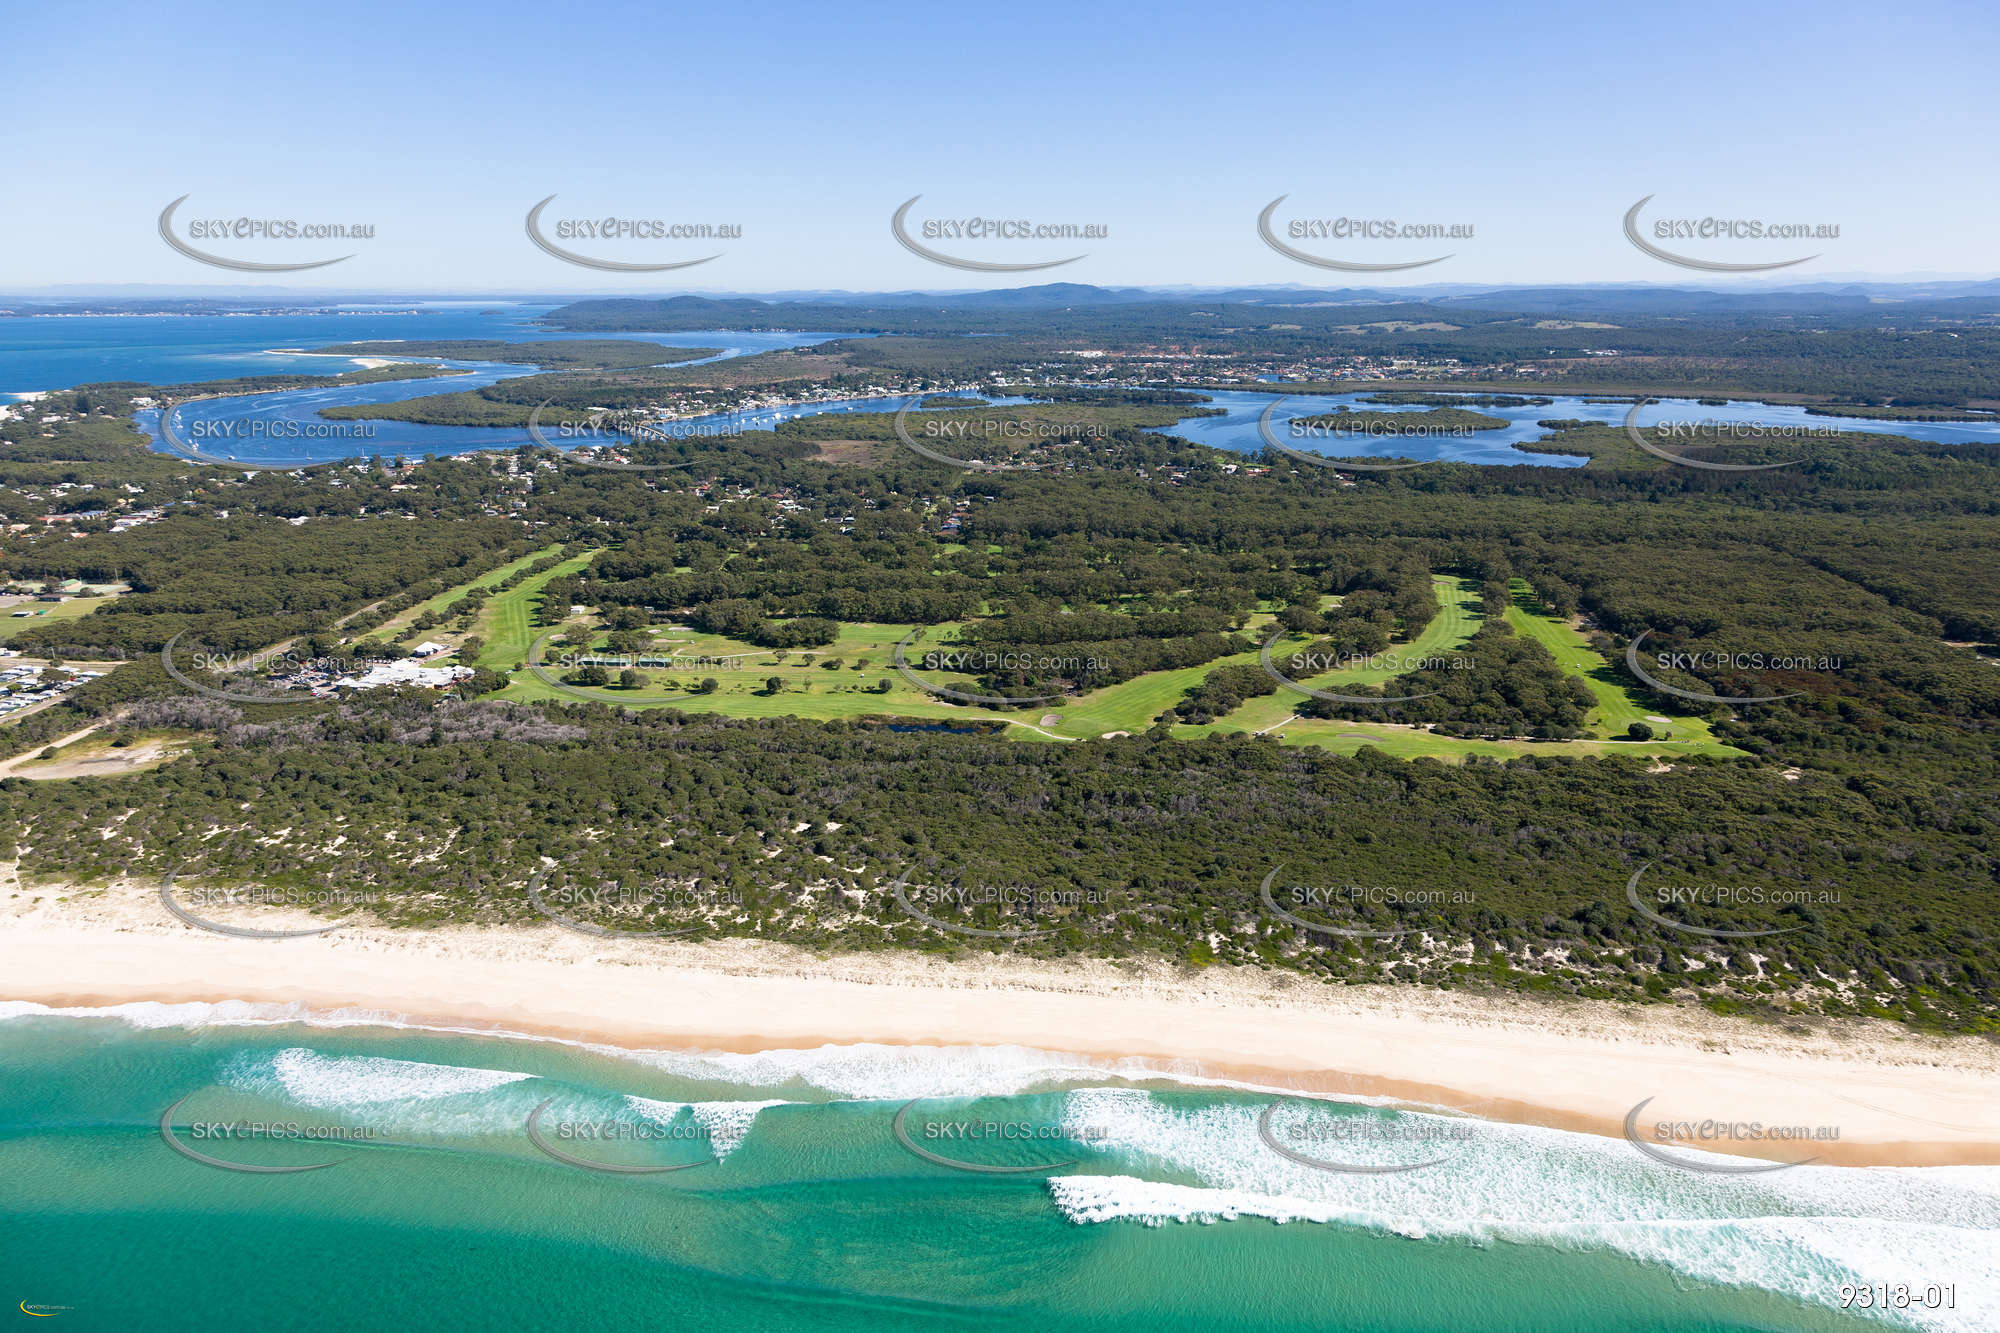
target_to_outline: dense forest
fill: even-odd
[[[93,614],[17,630],[10,645],[43,656],[127,663],[0,733],[14,753],[94,719],[124,737],[165,731],[200,738],[180,761],[124,778],[0,782],[0,828],[29,875],[184,874],[218,880],[366,881],[397,923],[527,920],[522,885],[545,857],[563,878],[728,879],[753,909],[703,928],[838,948],[974,948],[902,916],[881,887],[905,871],[940,882],[1019,882],[1103,893],[1111,910],[1029,923],[1057,934],[1004,948],[1281,966],[1339,982],[1401,980],[1711,1004],[1777,1014],[1876,1013],[1955,1030],[1994,1030],[2000,941],[2000,449],[1848,436],[1782,444],[1797,466],[1758,475],[1706,473],[1590,442],[1619,432],[1578,428],[1591,468],[1434,466],[1353,476],[1274,455],[1255,467],[1160,433],[1188,405],[1170,389],[1074,388],[1030,410],[1096,429],[1052,436],[1011,472],[964,472],[898,449],[887,413],[843,414],[840,441],[886,447],[829,461],[825,421],[793,420],[774,431],[634,446],[689,467],[640,475],[583,467],[542,451],[281,473],[199,467],[147,450],[130,423],[138,385],[62,392],[0,428],[0,558],[10,579],[128,583]],[[538,625],[622,635],[669,619],[776,649],[813,648],[853,623],[945,627],[922,642],[967,651],[965,681],[1005,695],[1081,692],[1160,671],[1187,671],[1145,732],[1073,745],[1023,743],[969,728],[895,732],[873,720],[738,719],[568,703],[520,705],[476,698],[506,683],[488,672],[447,695],[245,707],[191,694],[158,661],[168,638],[241,653],[289,639],[322,651],[531,553],[545,551]],[[1484,620],[1455,656],[1351,692],[1399,697],[1381,705],[1303,700],[1299,711],[1456,736],[1575,737],[1591,693],[1503,616],[1516,580],[1582,629],[1616,681],[1666,718],[1700,717],[1747,758],[1439,760],[1337,755],[1237,733],[1191,739],[1171,727],[1215,723],[1280,685],[1243,657],[1276,628],[1318,653],[1350,657],[1406,643],[1438,614],[1441,575],[1481,590]],[[599,376],[679,377],[690,394],[769,384],[773,360],[815,383],[1020,365],[1017,340],[939,338],[934,331],[699,367],[592,369],[505,381],[508,396],[561,380],[588,406]],[[1281,861],[1302,882],[1452,890],[1450,905],[1357,908],[1355,920],[1412,932],[1372,944],[1303,932],[1261,910],[1257,885]],[[1770,885],[1787,900],[1699,909],[1706,927],[1784,930],[1744,944],[1667,931],[1630,908],[1624,885],[1648,861],[1678,881]],[[1649,687],[1621,665],[1642,635]],[[109,516],[145,508],[148,522],[113,534]],[[1892,335],[1850,326],[1826,345]],[[1733,707],[1686,696],[1779,697]],[[440,622],[428,613],[382,652]]]

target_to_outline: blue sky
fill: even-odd
[[[1995,273],[1995,9],[1979,4],[1387,5],[830,5],[818,3],[209,6],[126,3],[31,6],[8,0],[7,206],[0,214],[0,289],[72,283],[259,283],[351,289],[637,291],[1006,287],[1055,279],[1106,284],[1392,285],[1433,282],[1697,281],[1626,243],[1620,216],[1650,193],[1645,220],[1714,217],[1838,224],[1838,240],[1661,242],[1696,257],[1748,261],[1821,253],[1779,277]],[[312,272],[249,278],[177,255],[156,233],[159,210],[186,193],[177,221],[250,215],[375,226],[367,242],[229,241],[207,250],[260,261],[355,257]],[[892,240],[890,213],[920,193],[913,220],[976,217],[1103,225],[1107,235],[1083,243],[934,241],[958,256],[1017,263],[1088,251],[1084,260],[1043,273],[980,275],[928,264]],[[692,270],[633,276],[575,267],[540,252],[522,229],[528,207],[554,193],[547,219],[611,217],[740,224],[741,240],[577,242],[576,251],[638,263],[722,255]],[[1277,255],[1256,236],[1257,211],[1288,194],[1278,221],[1339,216],[1472,226],[1469,241],[1298,240],[1301,249],[1366,263],[1453,256],[1400,274],[1332,274]]]

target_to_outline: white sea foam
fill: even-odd
[[[527,1073],[485,1068],[444,1065],[374,1056],[331,1056],[305,1048],[289,1048],[272,1057],[272,1067],[291,1099],[305,1105],[328,1107],[410,1102],[479,1093],[534,1077]]]
[[[1204,1075],[1192,1064],[1138,1059],[1098,1059],[1020,1046],[937,1046],[856,1043],[750,1053],[649,1051],[617,1051],[675,1077],[749,1087],[811,1089],[838,1098],[860,1100],[1004,1096],[1098,1084],[1110,1079],[1240,1091],[1276,1091],[1264,1085]],[[1390,1104],[1390,1098],[1346,1098],[1369,1105]]]
[[[120,1020],[137,1029],[194,1028],[209,1026],[243,1026],[309,1022],[309,1012],[304,1005],[283,1005],[238,1001],[168,1003],[145,1001],[98,1007],[54,1007],[31,1001],[0,1001],[0,1021],[28,1017],[98,1018]]]
[[[697,1102],[691,1103],[663,1102],[628,1094],[624,1100],[647,1118],[661,1125],[669,1125],[685,1111],[705,1132],[711,1152],[718,1161],[726,1158],[741,1144],[751,1131],[759,1114],[770,1107],[791,1104],[781,1100]]]
[[[761,1090],[795,1086],[856,1100],[996,1096],[1098,1083],[1113,1079],[1254,1092],[1286,1091],[1268,1084],[1203,1074],[1198,1062],[1143,1059],[1099,1059],[1020,1046],[937,1046],[858,1043],[775,1049],[756,1053],[639,1049],[516,1030],[416,1021],[397,1013],[354,1007],[326,1010],[297,1005],[232,1001],[168,1004],[137,1002],[112,1006],[57,1008],[26,1001],[0,1003],[0,1019],[35,1016],[114,1019],[142,1028],[173,1027],[301,1026],[328,1029],[366,1027],[557,1044],[634,1062],[682,1077]],[[1400,1105],[1394,1098],[1343,1095],[1340,1100],[1366,1105]]]
[[[1357,1226],[1388,1233],[1610,1250],[1666,1266],[1701,1281],[1758,1286],[1816,1302],[1830,1301],[1841,1282],[1958,1283],[1957,1323],[1922,1311],[1906,1312],[1915,1327],[1995,1327],[1992,1314],[1963,1307],[2000,1287],[2000,1167],[1844,1168],[1809,1166],[1746,1177],[1699,1175],[1654,1163],[1619,1140],[1536,1127],[1376,1109],[1381,1099],[1347,1099],[1346,1114],[1453,1126],[1470,1137],[1297,1144],[1307,1154],[1370,1164],[1442,1157],[1440,1165],[1386,1176],[1323,1171],[1278,1156],[1256,1136],[1257,1104],[1206,1101],[1105,1084],[1118,1082],[1275,1092],[1167,1063],[1089,1059],[1021,1047],[929,1047],[858,1044],[756,1053],[633,1051],[591,1042],[416,1023],[366,1010],[312,1011],[290,1005],[142,1003],[78,1010],[0,1002],[0,1020],[36,1016],[119,1019],[136,1028],[231,1026],[381,1027],[558,1042],[694,1082],[839,1099],[965,1098],[1051,1092],[1061,1097],[1061,1120],[1093,1148],[1132,1175],[1056,1177],[1048,1186],[1056,1207],[1077,1223],[1207,1221],[1244,1216]],[[368,1117],[454,1128],[511,1129],[526,1112],[491,1093],[531,1076],[510,1071],[320,1053],[296,1047],[262,1063],[266,1089],[312,1106],[374,1109]],[[709,1130],[718,1158],[740,1146],[769,1100],[657,1101],[628,1097],[642,1115],[692,1115]],[[1689,1159],[1733,1164],[1741,1160],[1687,1152]],[[252,1087],[259,1073],[239,1071]]]
[[[1470,1137],[1381,1143],[1365,1139],[1298,1146],[1307,1154],[1367,1164],[1442,1157],[1438,1166],[1381,1176],[1322,1170],[1279,1156],[1256,1135],[1257,1105],[1189,1105],[1130,1089],[1085,1089],[1065,1095],[1064,1123],[1096,1133],[1095,1146],[1129,1169],[1182,1178],[1172,1182],[1126,1175],[1060,1177],[1049,1182],[1053,1202],[1071,1221],[1210,1222],[1240,1217],[1344,1224],[1413,1237],[1440,1236],[1610,1250],[1669,1267],[1702,1281],[1756,1286],[1819,1303],[1833,1301],[1841,1283],[1958,1283],[1956,1325],[1937,1312],[1910,1312],[1915,1326],[1962,1327],[1975,1292],[2000,1290],[2000,1168],[1867,1169],[1808,1166],[1748,1177],[1702,1175],[1659,1165],[1618,1140],[1527,1126],[1375,1111],[1361,1113],[1375,1123],[1470,1131]],[[1689,1154],[1690,1159],[1741,1164],[1707,1154]]]
[[[334,1112],[391,1133],[466,1134],[518,1131],[526,1113],[509,1099],[495,1100],[491,1092],[535,1077],[519,1072],[359,1055],[332,1055],[296,1046],[271,1055],[243,1051],[224,1068],[221,1081],[228,1086],[302,1107]]]

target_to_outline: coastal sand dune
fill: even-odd
[[[751,1051],[863,1042],[927,1045],[1017,1045],[1102,1060],[1139,1059],[1162,1070],[1307,1092],[1375,1096],[1517,1122],[1616,1136],[1633,1106],[1652,1097],[1644,1117],[1832,1128],[1838,1137],[1799,1144],[1702,1143],[1703,1148],[1850,1165],[2000,1164],[2000,1045],[1976,1038],[1937,1039],[1875,1021],[1778,1027],[1682,1007],[1544,1002],[1393,986],[1329,986],[1276,972],[1079,960],[1055,963],[974,952],[954,961],[904,952],[823,956],[768,942],[603,941],[551,925],[396,930],[358,924],[319,937],[269,940],[220,936],[176,921],[148,881],[94,889],[25,886],[9,874],[0,880],[0,998],[66,1007],[229,1000],[302,1005],[314,1012],[361,1009],[410,1022],[578,1038],[631,1047]],[[300,912],[228,910],[230,921],[273,929],[327,924]]]

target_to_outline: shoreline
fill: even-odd
[[[264,354],[297,357],[310,357],[343,360],[353,362],[360,369],[376,369],[403,363],[426,363],[423,358],[415,356],[408,357],[352,356],[339,353],[319,352],[287,347],[266,349]]]
[[[1208,1080],[1257,1090],[1367,1099],[1607,1137],[1623,1136],[1628,1111],[1650,1098],[1645,1120],[1736,1120],[1834,1129],[1836,1141],[1697,1144],[1705,1151],[1826,1165],[2000,1165],[2000,1045],[1980,1038],[1929,1038],[1874,1020],[1793,1031],[1691,1009],[1534,1000],[1397,987],[1326,986],[1285,972],[975,956],[954,961],[902,951],[821,956],[775,941],[603,941],[551,925],[394,930],[357,924],[315,937],[268,941],[218,935],[174,921],[145,882],[100,889],[25,886],[11,873],[0,881],[0,998],[64,1009],[233,1001],[304,1008],[303,1022],[398,1025],[491,1036],[559,1040],[613,1048],[756,1052],[851,1044],[1016,1047],[1081,1057],[1111,1078]],[[326,924],[299,911],[257,912],[262,928]]]

